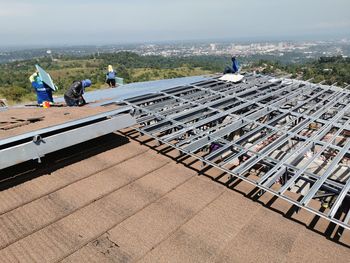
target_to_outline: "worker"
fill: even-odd
[[[47,85],[43,82],[38,72],[36,72],[32,74],[29,79],[33,88],[35,89],[37,97],[37,102],[39,106],[43,106],[44,101],[45,102],[50,102],[48,103],[53,104],[52,89]]]
[[[237,73],[239,70],[239,65],[238,61],[235,56],[232,56],[231,61],[232,59],[232,73]]]
[[[64,98],[67,105],[68,106],[82,106],[86,104],[86,102],[83,96],[85,89],[86,88],[91,86],[91,80],[87,79],[80,81],[74,81],[73,83],[64,94]]]
[[[224,73],[224,74],[233,73],[237,73],[239,70],[239,66],[238,61],[235,56],[232,56],[231,58],[232,64],[232,68],[228,66],[225,68]]]
[[[116,73],[113,69],[112,65],[109,65],[108,67],[108,71],[106,75],[106,82],[109,86],[110,87],[116,87]]]
[[[238,61],[235,56],[232,56],[231,61],[232,59],[232,73],[237,73],[239,70],[239,66]]]

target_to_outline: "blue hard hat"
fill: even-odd
[[[86,87],[90,87],[92,83],[91,80],[87,79],[86,79],[82,81],[83,83],[84,89]]]

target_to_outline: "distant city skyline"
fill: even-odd
[[[350,37],[350,18],[348,14],[350,7],[350,0],[310,0],[306,1],[298,0],[291,1],[283,0],[240,0],[236,1],[228,0],[213,1],[209,0],[176,1],[154,0],[145,1],[139,0],[126,1],[116,0],[102,0],[98,1],[86,0],[65,0],[55,1],[33,0],[29,1],[21,0],[0,0],[0,46],[36,46],[89,45],[178,41],[205,41],[230,40],[234,41],[263,40],[304,40]]]

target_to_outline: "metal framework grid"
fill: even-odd
[[[293,204],[328,220],[348,230],[350,217],[349,205],[350,189],[350,93],[336,87],[289,79],[276,79],[266,76],[251,75],[246,75],[243,82],[236,84],[215,78],[146,95],[135,97],[116,104],[133,106],[137,121],[136,130],[178,150],[183,155],[189,155],[203,162],[203,165],[210,165],[259,188],[261,194],[268,192]],[[316,206],[312,199],[321,199],[324,207]]]

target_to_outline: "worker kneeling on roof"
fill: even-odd
[[[225,68],[224,73],[224,74],[233,73],[237,73],[240,69],[238,61],[236,57],[234,56],[231,57],[232,64],[232,68],[228,66]]]
[[[91,80],[87,79],[80,81],[74,81],[73,83],[64,94],[64,98],[67,105],[68,106],[82,106],[86,104],[86,102],[83,96],[85,89],[86,88],[91,86]]]
[[[43,104],[43,102],[48,102],[51,104],[53,103],[52,90],[50,87],[43,82],[38,72],[36,72],[32,74],[29,79],[33,88],[35,89],[37,96],[37,102],[41,107]]]

